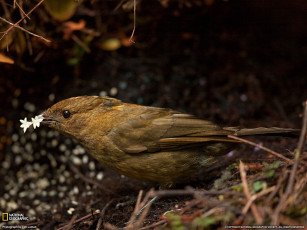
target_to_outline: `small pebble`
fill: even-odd
[[[89,172],[89,177],[94,178],[96,176],[96,172],[92,171],[93,172]]]
[[[8,161],[3,161],[2,163],[2,167],[5,169],[9,169],[10,167],[10,162]]]
[[[117,88],[116,87],[112,87],[109,92],[109,93],[111,96],[115,96],[118,92]]]
[[[41,201],[37,199],[36,198],[33,202],[33,203],[35,206],[39,205]]]
[[[78,205],[78,202],[74,200],[73,200],[70,202],[74,205]]]
[[[105,91],[101,91],[99,94],[100,98],[101,97],[107,96],[107,92]]]
[[[56,196],[57,192],[58,191],[52,190],[50,191],[49,192],[49,196],[52,196],[50,197]]]
[[[127,82],[123,81],[122,80],[119,84],[119,87],[124,90],[125,89],[127,88]]]
[[[2,207],[6,207],[6,200],[2,198],[0,198],[0,206]]]
[[[31,217],[36,217],[36,213],[34,209],[29,209],[28,211],[28,215]]]
[[[19,103],[18,99],[14,98],[13,100],[12,98],[12,107],[16,109],[18,107]]]
[[[10,190],[9,189],[9,193],[11,196],[15,196],[17,194],[17,190],[18,189],[14,188]]]
[[[75,194],[79,194],[79,190],[78,187],[75,186],[73,189],[73,193]]]
[[[61,184],[65,182],[66,178],[62,175],[60,173],[59,178],[59,183],[61,183]]]
[[[47,190],[46,192],[45,190],[41,192],[41,196],[46,197],[47,195]]]
[[[51,145],[53,148],[57,146],[58,144],[58,143],[57,139],[53,139],[51,142]]]
[[[79,157],[73,156],[72,158],[72,162],[76,165],[81,165],[82,163],[81,159]]]
[[[69,208],[67,211],[67,213],[71,215],[75,210],[74,208]]]
[[[3,196],[5,200],[8,200],[10,197],[8,193],[5,193]]]
[[[37,139],[37,135],[34,131],[31,135],[31,139],[32,141],[36,141]]]
[[[15,158],[15,164],[17,165],[21,164],[22,160],[23,160],[21,156],[19,155],[18,154]]]
[[[66,148],[67,149],[66,145],[62,144],[59,146],[59,150],[62,152],[65,152]]]
[[[25,146],[25,150],[29,153],[32,153],[33,152],[33,148],[31,143],[27,143]]]
[[[28,193],[28,198],[31,200],[35,198],[36,194],[34,193]]]
[[[21,198],[22,198],[26,197],[28,194],[28,192],[27,191],[23,191],[19,193],[18,192],[18,196]]]
[[[53,102],[55,98],[55,96],[52,92],[51,95],[50,93],[48,97],[49,101]]]
[[[105,175],[101,172],[99,172],[96,177],[98,180],[102,180],[104,176]]]
[[[24,105],[24,109],[28,110],[30,112],[34,112],[36,108],[35,109],[35,105],[29,102],[26,102]]]
[[[89,161],[89,169],[92,171],[96,170],[95,169],[95,164],[92,160],[90,163]]]
[[[38,188],[43,189],[47,188],[50,184],[47,178],[42,178],[38,180],[37,183]]]
[[[12,136],[12,141],[14,142],[18,141],[19,137],[18,134],[14,133]]]
[[[35,185],[32,181],[30,184],[30,187],[32,190],[36,189],[37,185],[36,187],[36,183]]]
[[[83,164],[87,164],[89,159],[90,158],[86,155],[85,154],[82,158],[82,160]]]
[[[14,144],[11,148],[13,152],[13,153],[18,154],[16,153],[20,153],[20,148],[18,144]]]
[[[55,133],[55,132],[50,130],[50,131],[47,132],[47,137],[50,138],[54,137]]]
[[[55,159],[52,154],[49,154],[48,152],[47,156],[50,161],[51,166],[54,168],[58,167],[57,166],[57,163]]]
[[[242,94],[240,97],[241,101],[245,102],[246,100],[247,102],[247,98],[248,99],[246,94]]]
[[[35,163],[33,165],[34,170],[39,171],[40,167],[41,169],[40,164],[36,163]]]
[[[18,208],[18,206],[16,202],[14,201],[9,201],[8,203],[7,201],[7,206],[6,206],[8,210],[5,211],[10,211]]]

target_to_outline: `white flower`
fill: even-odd
[[[23,128],[24,133],[25,133],[27,129],[31,126],[32,122],[27,121],[27,118],[24,118],[24,120],[20,120],[21,123],[23,123],[19,126],[22,128]]]
[[[31,122],[26,120],[28,119],[26,118],[23,119],[25,120],[20,120],[21,124],[22,123],[20,127],[24,129],[24,131],[25,133],[27,129],[33,124],[33,128],[35,129],[35,128],[40,126],[40,124],[43,120],[44,119],[42,115],[37,115],[39,116],[35,116],[34,119],[33,117]]]
[[[41,115],[37,116],[34,117],[36,118],[32,118],[33,129],[34,128],[35,130],[35,128],[40,126],[40,122],[44,121],[43,120],[43,116]]]

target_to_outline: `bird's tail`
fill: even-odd
[[[232,132],[232,135],[239,136],[261,135],[274,136],[294,137],[299,136],[301,130],[297,129],[287,128],[271,127],[269,128],[264,127],[252,128],[241,128],[243,129],[236,127],[225,127],[224,130]]]

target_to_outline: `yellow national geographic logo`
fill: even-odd
[[[8,221],[8,213],[2,213],[2,221]]]
[[[28,221],[29,219],[30,218],[21,213],[2,213],[2,219],[3,223],[5,221]]]

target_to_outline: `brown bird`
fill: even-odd
[[[135,178],[141,180],[157,182],[161,184],[172,184],[178,182],[184,182],[194,178],[201,169],[205,169],[217,162],[217,157],[229,153],[239,142],[228,137],[229,134],[240,136],[253,135],[286,135],[297,134],[299,130],[273,127],[269,128],[241,129],[233,127],[223,128],[207,120],[198,119],[192,115],[181,113],[170,109],[151,107],[125,103],[114,98],[93,96],[79,96],[60,101],[42,113],[44,118],[43,123],[60,132],[74,138],[82,144],[88,152],[102,164],[128,177]]]

